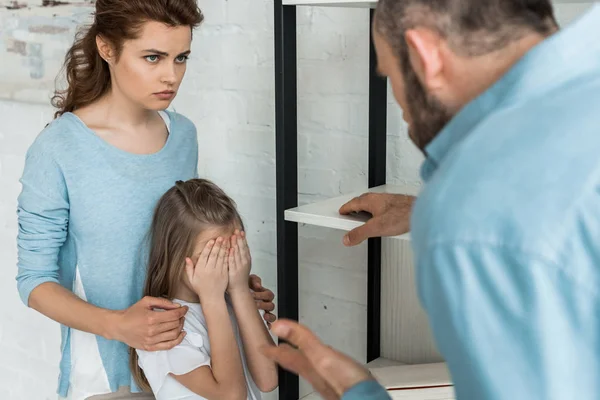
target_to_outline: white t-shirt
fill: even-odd
[[[139,358],[138,364],[142,369],[155,395],[157,400],[207,400],[196,394],[177,381],[170,373],[177,375],[182,375],[202,366],[211,366],[211,353],[206,320],[200,304],[174,299],[173,301],[189,307],[184,323],[184,328],[186,335],[182,343],[170,350],[164,351],[149,352],[137,350]],[[227,306],[232,323],[235,338],[241,353],[242,364],[247,386],[248,400],[261,400],[261,393],[254,382],[249,372],[236,318],[232,307],[228,301]]]

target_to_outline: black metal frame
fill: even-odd
[[[291,5],[283,5],[281,0],[274,0],[275,58],[276,89],[275,94],[276,126],[276,174],[277,196],[277,279],[278,285],[277,296],[279,317],[298,320],[298,229],[296,223],[285,221],[284,210],[298,206],[297,135],[297,59],[296,28],[296,7]],[[375,49],[370,35],[369,88],[369,187],[386,184],[386,155],[387,85],[386,80],[377,75]],[[381,256],[381,238],[368,240],[368,263],[367,362],[372,361],[380,356]],[[287,400],[299,399],[299,380],[295,375],[280,370],[279,381],[279,398]],[[373,10],[370,11],[370,19],[372,27]]]
[[[297,66],[296,43],[296,6],[282,6],[282,0],[274,0],[275,14],[275,64],[276,84],[275,99],[276,121],[276,172],[277,244],[277,297],[279,317],[298,320],[298,228],[296,223],[285,221],[284,214],[285,210],[297,206],[298,179],[297,168]],[[279,399],[299,399],[299,378],[293,374],[279,369]]]
[[[372,33],[374,10],[370,10],[370,43],[369,66],[369,169],[368,184],[370,188],[386,184],[387,148],[387,80],[377,74],[377,59],[373,41]],[[367,362],[372,361],[380,356],[381,305],[381,238],[373,238],[368,240],[368,308],[367,317],[368,321],[367,332]]]

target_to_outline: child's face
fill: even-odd
[[[224,240],[223,245],[227,249],[229,249],[231,245],[231,237],[234,233],[236,229],[242,229],[237,223],[235,227],[217,227],[206,229],[197,236],[194,249],[191,258],[194,264],[196,264],[207,243],[212,240],[215,240],[220,237]],[[183,274],[184,282],[188,289],[193,290],[189,281],[187,274]]]
[[[204,249],[207,243],[212,240],[215,240],[220,237],[224,240],[223,245],[228,250],[231,244],[230,239],[236,229],[234,228],[213,227],[205,230],[197,236],[193,253],[191,258],[194,263],[195,264],[199,258],[201,253]]]

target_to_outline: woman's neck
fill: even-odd
[[[96,104],[95,111],[97,115],[101,115],[107,125],[123,127],[126,131],[129,127],[134,130],[148,126],[156,117],[156,111],[146,109],[137,104],[133,103],[122,94],[112,87]]]

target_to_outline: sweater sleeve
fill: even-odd
[[[23,303],[28,306],[30,293],[39,285],[46,282],[59,282],[59,271],[58,258],[59,252],[67,237],[69,206],[66,184],[61,170],[53,158],[45,152],[39,142],[35,142],[27,152],[23,174],[21,178],[22,190],[18,198],[17,214],[18,220],[18,233],[17,237],[18,253],[18,273],[16,278],[18,290]]]
[[[360,383],[356,385],[349,390],[343,395],[342,400],[389,400],[391,399],[385,388],[378,383],[377,381],[373,380],[368,380]]]

